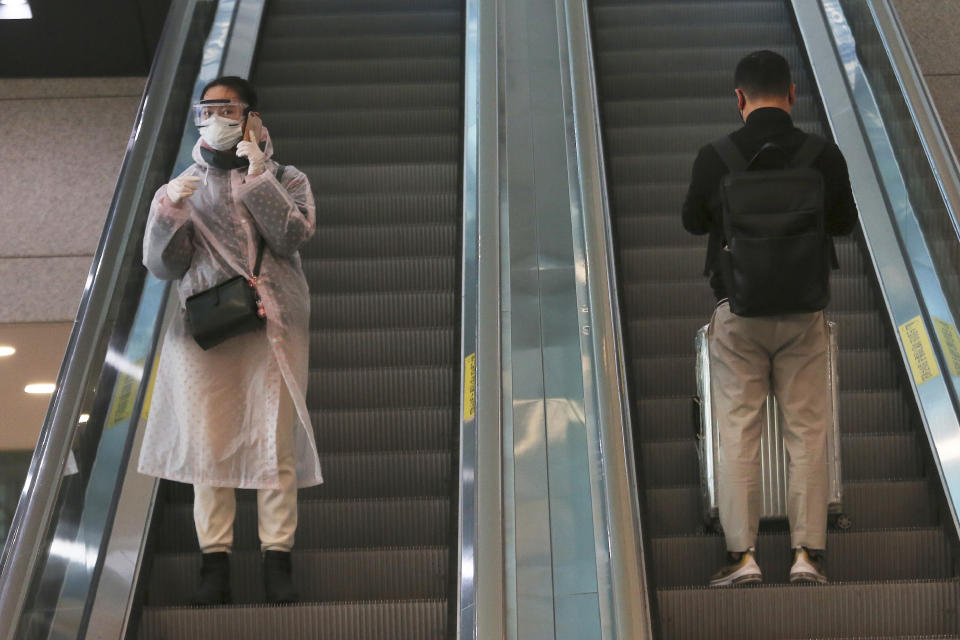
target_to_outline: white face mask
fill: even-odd
[[[211,147],[219,151],[224,151],[233,148],[241,139],[243,134],[240,121],[233,120],[214,114],[198,126],[201,138]]]

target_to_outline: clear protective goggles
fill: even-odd
[[[202,126],[204,122],[214,115],[220,116],[231,120],[240,121],[244,118],[249,108],[247,104],[228,100],[204,100],[193,104],[194,122],[197,127]]]

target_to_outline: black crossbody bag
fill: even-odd
[[[257,287],[265,245],[265,240],[260,236],[258,244],[258,250],[252,278],[248,279],[242,275],[238,275],[187,298],[185,304],[188,323],[192,335],[202,349],[207,350],[232,337],[260,329],[266,325],[266,317]],[[283,174],[284,166],[279,166],[275,175],[279,183]]]

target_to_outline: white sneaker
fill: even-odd
[[[710,587],[719,587],[762,582],[762,573],[755,559],[755,550],[751,548],[741,554],[739,558],[735,558],[733,554],[727,553],[728,564],[715,574],[710,581]]]
[[[803,547],[798,547],[794,552],[794,561],[790,571],[790,583],[811,583],[826,584],[828,581],[823,569],[823,557],[820,553],[808,550]]]

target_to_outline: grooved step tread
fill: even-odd
[[[370,549],[329,551],[325,550],[293,551],[293,578],[302,602],[357,601],[442,598],[444,594],[449,551],[444,547],[425,547],[421,548]],[[155,554],[154,565],[146,598],[149,606],[181,606],[187,603],[199,580],[200,558],[198,553]],[[257,551],[239,551],[231,554],[231,587],[234,604],[256,604],[262,602],[261,554]]]
[[[411,638],[426,640],[441,640],[445,639],[447,604],[442,599],[349,603],[309,603],[279,607],[241,606],[203,607],[145,607],[139,628],[139,640],[168,640],[172,637],[211,640],[235,640],[246,637],[262,640],[314,640],[319,637],[341,640],[403,640]]]

